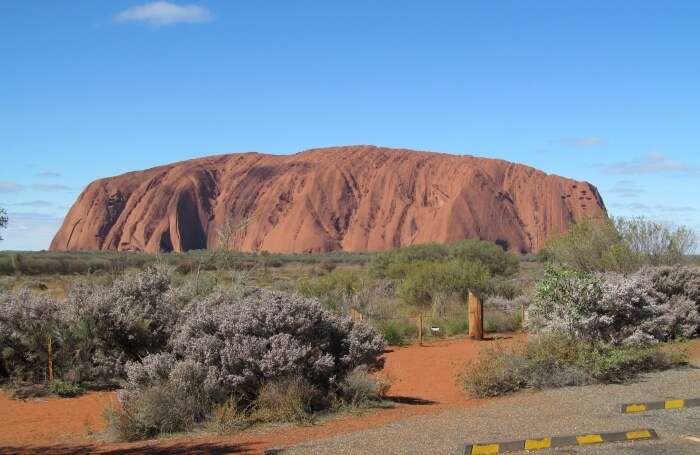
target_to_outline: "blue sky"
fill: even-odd
[[[45,249],[70,205],[90,180],[192,157],[236,151],[256,151],[284,154],[319,146],[371,144],[502,158],[597,184],[612,215],[642,215],[700,229],[700,26],[700,2],[560,1],[289,1],[81,1],[59,2],[8,0],[0,3],[0,203],[11,215],[0,249]]]

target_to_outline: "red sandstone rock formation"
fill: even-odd
[[[530,252],[539,250],[549,238],[564,231],[570,223],[589,217],[603,217],[607,213],[597,189],[590,184],[544,173],[533,168],[500,160],[367,146],[351,146],[311,150],[287,156],[264,155],[255,153],[233,154],[201,158],[94,181],[82,193],[67,215],[50,248],[55,251],[92,250],[180,251],[220,247],[220,233],[226,225],[239,227],[230,239],[230,248],[243,251],[266,250],[272,252],[374,251],[427,242],[445,242],[473,238],[500,242],[513,251]]]

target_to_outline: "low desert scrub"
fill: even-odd
[[[683,338],[690,338],[700,334],[700,268],[686,267],[649,267],[628,276],[613,273],[598,274],[562,268],[549,268],[538,286],[535,299],[528,309],[526,319],[528,329],[540,333],[562,332],[571,337],[589,341],[618,344],[641,344]]]
[[[417,337],[417,325],[414,320],[407,318],[398,318],[390,320],[381,321],[376,324],[378,327],[387,344],[391,346],[402,346],[408,344]]]
[[[270,423],[283,423],[287,422],[301,424],[307,424],[312,422],[314,411],[322,407],[320,392],[305,379],[297,376],[297,377],[278,379],[267,383],[262,386],[257,396],[252,403],[249,418],[251,422]]]
[[[495,333],[514,332],[520,329],[522,324],[520,311],[515,311],[511,312],[491,309],[484,310],[484,331]]]
[[[307,381],[299,377],[284,378],[266,383],[261,389],[259,394],[252,402],[237,394],[232,395],[223,403],[215,407],[208,427],[218,433],[224,434],[236,432],[259,424],[276,423],[312,424],[318,415],[329,410],[339,411],[358,410],[381,405],[389,388],[389,382],[374,376],[363,367],[359,367],[348,374],[335,391],[324,396]]]
[[[346,376],[345,380],[341,383],[339,393],[342,398],[343,402],[353,407],[362,407],[382,401],[390,388],[390,384],[385,380],[371,375],[366,368],[359,367]]]
[[[48,387],[49,392],[55,395],[66,398],[70,397],[74,397],[84,394],[84,389],[80,385],[69,382],[59,379],[54,380],[49,382]]]
[[[497,346],[484,352],[477,361],[469,363],[462,378],[464,386],[469,393],[477,397],[487,397],[503,395],[527,388],[539,389],[599,383],[615,383],[628,381],[645,372],[667,369],[682,364],[686,360],[682,353],[663,351],[659,345],[647,346],[618,346],[587,343],[558,335],[551,335],[536,338],[523,346],[515,348],[505,348]]]

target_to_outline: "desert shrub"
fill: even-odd
[[[406,344],[417,336],[417,324],[409,319],[400,319],[391,319],[378,322],[378,326],[381,333],[387,344],[393,346],[402,346]]]
[[[513,312],[522,310],[521,309],[523,305],[526,309],[530,305],[531,301],[529,297],[521,295],[514,298],[509,298],[497,295],[495,296],[489,296],[484,302],[484,307],[488,309],[496,309]]]
[[[322,391],[328,390],[332,381],[340,379],[358,365],[381,366],[379,357],[383,352],[384,344],[380,335],[367,325],[336,316],[326,310],[316,301],[269,290],[249,290],[240,298],[222,292],[195,303],[186,310],[173,340],[174,351],[179,357],[203,364],[214,371],[223,387],[238,391],[250,397],[255,396],[263,383],[283,377],[298,376],[305,378],[315,387]]]
[[[546,270],[544,279],[538,284],[534,301],[528,308],[526,317],[528,328],[536,332],[562,332],[573,338],[586,339],[597,335],[591,332],[591,327],[599,321],[594,317],[603,295],[601,279],[594,274],[563,268],[550,267]]]
[[[605,275],[603,294],[599,307],[593,316],[596,322],[594,336],[598,339],[606,339],[616,343],[625,342],[651,342],[682,337],[693,337],[700,327],[700,317],[697,306],[685,296],[681,294],[666,295],[657,291],[650,276],[650,271],[626,277],[613,274]]]
[[[614,218],[614,225],[622,239],[634,254],[644,257],[646,263],[653,265],[678,264],[683,262],[686,256],[694,252],[697,242],[697,236],[691,229],[684,227],[674,227],[664,223],[651,220],[641,217],[632,218]]]
[[[465,300],[470,290],[482,290],[489,276],[487,269],[481,264],[475,262],[453,261],[446,262],[419,262],[411,264],[399,288],[399,294],[407,303],[418,306],[427,306],[432,303],[437,295],[446,295],[455,294]]]
[[[662,266],[660,267],[648,267],[641,270],[637,275],[650,280],[657,297],[663,300],[667,300],[674,296],[683,296],[700,305],[700,267],[680,266]]]
[[[670,368],[686,361],[682,355],[665,353],[659,346],[615,346],[607,344],[594,344],[560,336],[537,337],[520,348],[492,348],[484,352],[478,360],[468,364],[462,378],[463,383],[468,392],[479,397],[485,397],[503,395],[527,388],[550,388],[597,383],[611,383],[622,382],[632,379],[645,372]]]
[[[328,273],[332,272],[336,269],[337,265],[337,263],[331,260],[326,260],[321,263],[322,270],[323,269]]]
[[[640,217],[597,220],[587,220],[574,225],[564,234],[548,242],[540,255],[544,258],[583,271],[610,271],[622,273],[632,272],[645,265],[673,265],[685,262],[686,257],[693,252],[698,238],[692,230],[684,227],[673,227],[664,223],[657,222]]]
[[[84,393],[84,389],[77,384],[69,382],[59,379],[55,379],[49,382],[48,387],[49,392],[53,394],[57,395],[61,397],[73,397],[78,396]]]
[[[119,405],[107,409],[105,415],[108,431],[113,434],[114,439],[125,441],[133,441],[153,437],[158,435],[189,430],[195,425],[193,417],[196,413],[191,410],[198,407],[191,396],[181,395],[169,384],[162,384],[120,394]]]
[[[316,403],[321,399],[320,392],[302,377],[295,376],[290,378],[279,378],[263,384],[251,406],[250,419],[257,422],[279,422],[308,423],[312,422],[313,411],[319,407]]]
[[[129,362],[126,367],[128,380],[127,387],[118,393],[119,405],[108,409],[106,416],[108,427],[116,439],[130,441],[152,437],[160,434],[186,431],[191,429],[209,415],[217,401],[222,401],[222,391],[208,369],[202,365],[188,360],[178,361],[170,354],[155,354],[147,356],[142,362]]]
[[[368,280],[361,273],[337,269],[325,274],[314,277],[305,277],[299,281],[297,289],[300,294],[306,297],[313,297],[317,298],[327,307],[335,311],[340,312],[347,311],[348,307],[353,306],[353,301],[355,296],[369,286]]]
[[[463,334],[468,333],[469,329],[468,320],[463,314],[462,317],[454,317],[446,318],[438,322],[438,325],[443,329],[446,336],[454,336]]]
[[[427,243],[425,244],[413,245],[393,250],[376,255],[370,266],[370,272],[375,276],[379,278],[392,278],[396,279],[401,278],[401,272],[405,265],[415,262],[434,262],[441,261],[447,258],[449,253],[445,245],[434,243]]]
[[[38,291],[43,291],[48,289],[47,285],[44,283],[40,281],[36,280],[28,280],[21,285],[21,288],[24,289]]]
[[[509,299],[513,299],[519,296],[523,293],[522,285],[513,279],[498,275],[496,276],[491,276],[484,286],[482,294],[488,297],[491,296],[501,296]]]
[[[48,296],[35,294],[25,288],[16,293],[0,293],[0,378],[10,378],[20,381],[42,381],[46,376],[48,360],[48,336],[54,332],[58,324],[59,317],[57,303]],[[59,351],[56,356],[61,356]]]
[[[65,366],[67,377],[76,382],[111,382],[124,376],[123,369],[127,361],[140,359],[152,352],[158,352],[165,348],[179,315],[179,307],[183,302],[177,291],[171,290],[168,274],[162,269],[149,267],[142,271],[125,274],[108,286],[100,286],[89,283],[78,283],[70,290],[64,309],[64,325],[59,337],[63,345],[75,347],[73,357]]]
[[[381,401],[386,395],[389,389],[389,383],[381,379],[371,375],[365,367],[358,367],[346,376],[346,377],[340,385],[339,391],[344,400],[352,406],[361,406],[369,403]]]
[[[513,332],[520,329],[522,324],[520,311],[509,312],[494,310],[484,310],[484,330],[487,332],[495,332],[499,333],[504,332]]]
[[[214,431],[221,434],[225,434],[242,430],[252,425],[250,405],[246,405],[240,397],[234,394],[228,398],[225,402],[215,407],[210,425]]]
[[[644,259],[642,255],[634,252],[621,236],[616,228],[613,220],[607,219],[589,219],[572,225],[566,233],[549,241],[543,250],[542,255],[548,259],[560,264],[582,271],[590,272],[595,271],[608,271],[627,272],[635,270],[643,264]]]
[[[488,270],[491,275],[512,276],[519,270],[519,259],[513,254],[508,252],[503,248],[497,244],[486,241],[474,240],[463,240],[448,245],[449,253],[450,257],[463,261],[473,262],[477,262],[481,264]]]
[[[698,335],[700,329],[700,318],[697,301],[692,300],[695,295],[699,272],[686,268],[646,268],[630,276],[615,274],[597,275],[564,269],[550,268],[538,288],[534,303],[528,308],[527,319],[528,327],[537,332],[563,332],[572,337],[593,341],[603,341],[615,344],[646,343]]]
[[[253,421],[306,421],[312,411],[323,406],[323,398],[339,386],[347,375],[362,364],[371,369],[381,367],[384,342],[378,333],[367,325],[333,315],[316,301],[275,291],[256,289],[244,289],[239,292],[220,291],[193,302],[182,311],[179,323],[169,345],[173,351],[147,355],[139,362],[129,362],[126,366],[128,387],[123,394],[122,406],[112,413],[111,424],[121,438],[147,437],[157,433],[187,430],[213,412],[219,412],[219,427],[225,428],[230,418]],[[178,420],[169,412],[160,412],[176,399],[183,400],[177,407]]]
[[[520,263],[516,256],[506,251],[500,246],[492,242],[476,240],[463,240],[446,245],[431,243],[410,246],[378,254],[370,265],[370,271],[373,276],[380,278],[402,279],[410,265],[417,262],[445,262],[455,260],[461,262],[477,262],[486,268],[490,274],[509,276],[517,272]]]

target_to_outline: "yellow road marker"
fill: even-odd
[[[666,401],[665,402],[665,409],[674,409],[683,408],[684,406],[684,400],[668,400]]]
[[[547,438],[540,439],[529,439],[525,440],[524,449],[527,450],[537,450],[549,448],[551,445],[551,438]]]
[[[636,431],[628,432],[626,433],[626,437],[628,440],[643,439],[647,439],[652,437],[651,433],[647,430],[638,430],[640,431]]]
[[[600,443],[602,443],[603,439],[601,435],[599,434],[592,434],[590,435],[585,435],[577,436],[576,439],[578,444],[581,445]]]
[[[643,412],[647,410],[647,406],[643,404],[631,404],[626,406],[625,411],[626,413],[630,413]]]
[[[499,444],[487,444],[485,445],[474,445],[472,448],[471,455],[482,455],[499,454]]]

